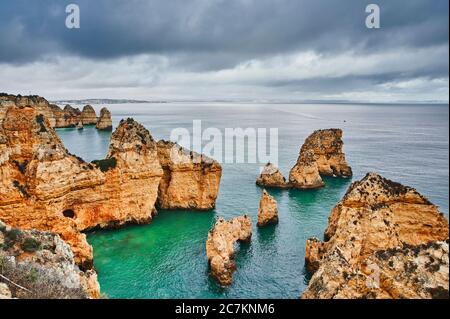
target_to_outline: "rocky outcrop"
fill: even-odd
[[[213,209],[218,195],[222,170],[220,164],[216,161],[203,155],[198,154],[183,148],[176,143],[164,141],[159,141],[157,145],[159,161],[163,169],[164,174],[159,187],[158,206],[163,209],[183,209],[206,210]]]
[[[306,139],[301,149],[299,158],[305,152],[312,151],[314,155],[314,159],[317,163],[319,173],[326,176],[351,177],[352,173],[351,167],[347,164],[343,150],[343,143],[342,139],[343,133],[341,129],[325,129],[323,130],[317,130]]]
[[[9,288],[6,284],[2,283],[0,283],[0,299],[12,299],[12,294]]]
[[[264,167],[259,177],[257,178],[256,183],[258,186],[270,188],[288,188],[291,186],[287,183],[285,178],[277,167],[271,163],[267,163]]]
[[[68,153],[52,128],[48,120],[33,107],[11,105],[6,111],[4,120],[0,124],[0,198],[0,219],[12,226],[23,229],[35,229],[56,232],[71,247],[76,262],[83,269],[90,269],[92,265],[92,249],[82,231],[98,227],[106,227],[119,226],[126,223],[141,223],[150,221],[154,213],[159,183],[163,174],[158,158],[156,144],[147,130],[133,120],[122,121],[112,137],[108,156],[106,159],[88,163]]]
[[[250,217],[246,216],[240,216],[227,221],[220,217],[216,222],[212,230],[210,230],[206,244],[206,251],[212,277],[216,279],[220,284],[225,286],[232,284],[232,276],[236,268],[234,260],[234,246],[237,241],[243,242],[247,242],[251,240],[252,232],[252,223]]]
[[[29,298],[36,299],[97,298],[101,295],[96,273],[92,269],[84,272],[75,264],[73,254],[69,246],[57,235],[53,233],[34,230],[26,231],[16,229],[6,225],[0,221],[0,298]]]
[[[258,219],[257,226],[262,227],[270,224],[274,224],[278,223],[278,212],[277,203],[275,199],[264,189],[259,204]]]
[[[107,131],[112,130],[112,117],[110,111],[106,108],[102,108],[100,112],[100,115],[96,124],[96,128],[99,130],[103,130]]]
[[[91,105],[85,105],[81,113],[81,123],[84,125],[96,125],[97,123],[97,117],[96,113],[94,109]]]
[[[317,130],[307,138],[302,146],[296,163],[290,172],[288,183],[279,170],[271,164],[267,164],[258,178],[256,184],[263,187],[310,189],[320,188],[325,185],[320,175],[330,176],[351,177],[353,172],[347,163],[343,151],[342,130],[338,129]]]
[[[319,168],[312,150],[303,150],[302,146],[302,150],[296,164],[291,170],[289,176],[289,184],[293,187],[299,189],[311,189],[323,187],[325,185],[320,175]]]
[[[35,109],[38,114],[42,114],[49,122],[50,127],[55,128],[81,128],[81,125],[86,125],[97,124],[97,118],[94,109],[89,105],[85,106],[82,111],[67,104],[62,110],[59,106],[50,103],[44,98],[37,96],[19,96],[4,94],[0,94],[0,122],[4,119],[7,108],[14,105],[18,107],[31,107]],[[106,127],[107,125],[107,113],[102,125]]]
[[[324,242],[314,239],[308,240],[306,250],[306,266],[310,271],[315,272],[302,298],[432,298],[445,295],[448,299],[448,222],[438,208],[412,188],[388,180],[374,173],[369,173],[360,181],[353,183],[343,198],[331,212]]]

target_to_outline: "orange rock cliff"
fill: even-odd
[[[0,123],[0,220],[11,226],[23,229],[33,229],[55,232],[72,248],[75,262],[84,270],[93,268],[92,249],[82,232],[95,228],[117,227],[127,223],[145,223],[150,221],[156,211],[155,206],[160,195],[163,208],[209,209],[214,207],[220,183],[221,169],[217,162],[193,164],[191,158],[183,165],[183,159],[174,166],[167,167],[168,159],[161,160],[158,144],[144,127],[132,119],[122,120],[112,136],[106,159],[88,163],[68,152],[52,128],[49,121],[36,107],[36,103],[32,101],[30,106],[25,103],[19,105],[9,104]],[[170,183],[161,183],[167,174],[172,175]]]
[[[19,106],[26,106],[33,107],[38,114],[42,114],[48,119],[49,123],[52,128],[67,128],[76,127],[81,128],[85,125],[97,125],[98,129],[103,130],[111,130],[112,128],[111,113],[105,108],[101,109],[100,117],[97,118],[94,108],[90,105],[85,105],[82,111],[67,104],[62,110],[59,106],[49,103],[45,98],[37,96],[18,96],[1,93],[0,96],[0,123],[4,118],[8,107],[14,105]]]
[[[341,201],[333,208],[325,234],[325,242],[314,237],[306,242],[305,266],[314,274],[301,298],[437,298],[448,297],[449,282],[448,259],[448,239],[449,233],[448,222],[436,206],[431,203],[414,189],[388,180],[375,173],[369,173],[360,181],[353,183]]]
[[[325,186],[321,176],[352,177],[352,168],[348,165],[343,151],[342,130],[338,129],[325,129],[313,132],[305,141],[300,150],[297,161],[289,173],[289,180],[286,181],[279,169],[270,163],[266,165],[257,179],[256,184],[261,187],[284,188],[311,189],[319,188]]]

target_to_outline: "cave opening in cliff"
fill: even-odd
[[[63,211],[63,216],[69,218],[73,218],[71,219],[75,218],[75,212],[73,210],[69,209]]]

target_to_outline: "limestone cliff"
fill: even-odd
[[[73,254],[69,246],[57,235],[53,233],[34,230],[28,231],[19,230],[6,225],[0,221],[0,298],[27,298],[53,298],[61,299],[72,298],[97,298],[101,295],[96,273],[90,269],[83,273],[75,263]]]
[[[80,127],[80,123],[84,125],[97,124],[97,119],[94,108],[88,105],[84,107],[82,111],[67,104],[62,110],[59,106],[50,103],[44,98],[37,96],[27,96],[0,94],[0,123],[4,118],[8,107],[14,105],[20,107],[31,107],[35,109],[38,114],[42,114],[49,122],[50,127],[55,128],[69,128]],[[107,126],[107,112],[105,111],[106,115],[104,120],[102,126]]]
[[[374,173],[369,173],[360,181],[353,183],[341,201],[333,208],[325,234],[325,242],[321,242],[317,239],[312,239],[307,242],[306,253],[306,265],[310,271],[315,272],[302,298],[432,298],[446,294],[448,299],[448,222],[438,208],[412,188],[388,180]],[[372,279],[375,275],[379,277],[374,284]]]
[[[96,124],[96,128],[100,130],[106,130],[104,131],[112,130],[112,117],[110,111],[106,108],[102,108],[100,112],[100,115]]]
[[[311,189],[323,187],[325,185],[320,175],[319,168],[314,155],[314,151],[310,150],[304,150],[302,146],[302,150],[296,164],[291,170],[289,176],[289,185],[295,188],[302,189]]]
[[[278,212],[277,203],[275,199],[264,189],[260,201],[259,205],[258,218],[257,226],[262,227],[270,224],[274,224],[278,223]]]
[[[227,221],[220,217],[215,224],[212,230],[210,230],[206,244],[206,251],[212,277],[216,279],[221,285],[230,285],[232,282],[232,276],[236,268],[234,260],[234,246],[237,241],[245,242],[250,241],[252,234],[252,223],[250,217],[246,216],[240,216]]]
[[[183,209],[206,210],[213,209],[218,195],[222,170],[220,164],[216,161],[203,155],[185,149],[173,142],[159,141],[157,144],[159,161],[163,169],[164,174],[159,187],[158,205],[163,209]]]
[[[92,265],[92,249],[81,232],[96,227],[111,227],[131,222],[136,223],[148,222],[152,218],[158,193],[158,186],[163,173],[158,160],[156,144],[152,139],[149,132],[132,120],[122,121],[112,137],[108,157],[104,160],[88,163],[68,153],[52,128],[48,120],[33,107],[12,105],[8,107],[3,121],[0,125],[0,200],[0,219],[14,227],[25,229],[35,229],[55,232],[70,245],[74,254],[76,263],[84,269],[90,269]]]
[[[351,167],[347,164],[343,150],[343,144],[342,137],[343,133],[341,129],[325,129],[323,130],[317,130],[306,139],[300,151],[300,156],[307,151],[312,151],[314,155],[314,159],[317,163],[320,174],[328,176],[351,177],[352,173]]]
[[[97,117],[96,113],[94,109],[91,105],[85,105],[81,113],[81,121],[83,125],[96,125],[97,123]]]
[[[277,167],[271,163],[267,163],[264,167],[259,177],[257,178],[256,183],[257,185],[262,187],[279,188],[288,188],[291,186],[287,183],[285,178]]]

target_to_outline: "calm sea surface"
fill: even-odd
[[[236,256],[237,268],[232,287],[222,288],[208,277],[205,244],[208,232],[217,216],[228,218],[247,213],[256,221],[261,189],[255,186],[260,164],[223,164],[223,175],[216,211],[208,212],[163,211],[148,225],[126,227],[120,230],[92,232],[87,236],[94,249],[95,263],[102,291],[112,298],[298,298],[307,285],[308,275],[304,269],[304,252],[306,239],[312,236],[322,238],[331,208],[340,200],[352,181],[344,179],[325,178],[326,188],[309,191],[283,190],[269,191],[278,201],[280,223],[276,226],[260,229],[255,226],[251,243],[239,246]],[[143,124],[156,139],[169,139],[171,129],[180,127],[192,130],[192,120],[201,120],[203,128],[214,127],[224,132],[224,128],[279,128],[279,165],[285,177],[296,161],[299,149],[306,137],[316,129],[338,127],[344,130],[344,150],[354,173],[354,180],[362,178],[368,171],[375,171],[393,180],[415,188],[435,203],[448,218],[449,206],[449,107],[433,105],[277,105],[198,103],[168,104],[124,104],[108,106],[112,113],[115,127],[122,118],[132,117]],[[110,133],[98,132],[93,126],[83,130],[63,129],[57,131],[69,151],[89,161],[104,158],[108,148]],[[99,112],[100,106],[94,106]]]

